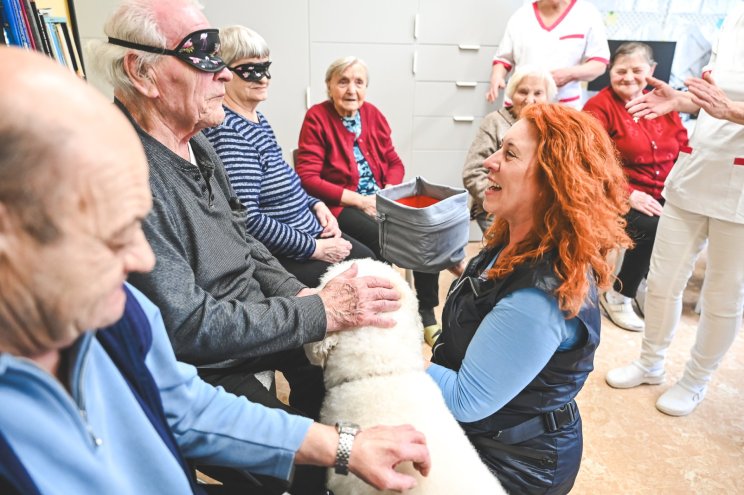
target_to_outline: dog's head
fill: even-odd
[[[357,264],[358,270],[357,277],[372,276],[387,278],[399,292],[401,306],[398,310],[384,314],[397,322],[393,328],[362,327],[331,333],[322,341],[306,345],[305,349],[311,362],[325,367],[326,385],[379,374],[389,374],[423,367],[423,357],[421,349],[423,338],[423,330],[416,297],[411,288],[396,269],[387,264],[369,259],[344,261],[331,267],[321,280],[320,288],[324,287],[328,281],[350,268],[353,263]]]

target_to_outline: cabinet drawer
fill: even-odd
[[[521,0],[459,0],[455,3],[451,0],[425,0],[420,3],[419,15],[417,23],[418,36],[417,41],[421,43],[495,45],[501,42],[508,18],[525,2]]]
[[[417,176],[421,176],[432,182],[462,188],[462,170],[466,155],[466,151],[460,150],[455,151],[414,151],[411,163],[407,166],[406,173],[406,178],[410,179]]]
[[[474,117],[470,120],[456,121],[454,117],[413,117],[413,150],[448,150],[465,152],[468,148],[479,127],[482,118]]]
[[[458,115],[471,115],[475,117],[481,117],[501,107],[502,103],[501,98],[493,104],[489,104],[485,98],[489,83],[470,81],[455,81],[453,82],[417,82],[415,88],[414,116],[447,117]]]
[[[481,46],[476,50],[462,49],[456,45],[418,45],[416,49],[416,70],[415,77],[417,81],[466,81],[489,82],[493,57],[497,47],[492,45]]]

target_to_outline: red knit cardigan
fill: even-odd
[[[628,179],[630,192],[637,189],[660,200],[664,182],[679,154],[681,148],[688,147],[688,135],[676,111],[651,120],[641,119],[636,123],[625,108],[625,103],[612,91],[611,87],[606,87],[586,102],[583,110],[594,115],[608,132],[620,154],[625,173]]]
[[[341,211],[340,201],[344,189],[356,191],[359,180],[358,169],[353,150],[355,136],[345,128],[331,101],[326,101],[312,107],[307,111],[300,134],[295,168],[306,191],[311,195],[324,201],[336,217]],[[361,150],[368,162],[374,177],[379,187],[384,188],[387,184],[396,185],[402,181],[405,171],[403,163],[394,148],[391,137],[391,131],[386,119],[376,107],[369,103],[365,103],[359,108],[362,130],[358,141]]]

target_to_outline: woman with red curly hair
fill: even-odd
[[[498,218],[486,233],[486,246],[452,286],[443,311],[443,332],[434,347],[433,363],[427,371],[440,386],[447,403],[485,462],[509,493],[567,493],[572,487],[580,465],[582,449],[581,419],[574,399],[593,368],[593,356],[599,341],[600,317],[596,290],[611,285],[614,271],[606,259],[610,250],[631,244],[624,230],[624,214],[628,211],[627,186],[612,143],[604,129],[591,116],[558,104],[537,104],[525,108],[519,121],[505,134],[502,147],[483,162],[491,182],[485,193],[484,210]]]

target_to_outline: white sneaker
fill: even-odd
[[[631,331],[640,332],[644,331],[645,326],[643,321],[635,312],[632,307],[631,299],[627,298],[622,302],[617,304],[609,302],[606,292],[599,297],[600,304],[606,313],[609,319],[617,326],[626,330]]]
[[[656,408],[663,413],[673,416],[684,416],[690,414],[704,398],[707,390],[706,386],[696,389],[692,389],[678,382],[661,395],[656,402]]]
[[[612,369],[607,372],[605,379],[607,384],[614,388],[622,389],[633,388],[643,384],[657,385],[663,383],[665,377],[665,373],[663,369],[659,371],[650,371],[635,360],[629,365]]]

